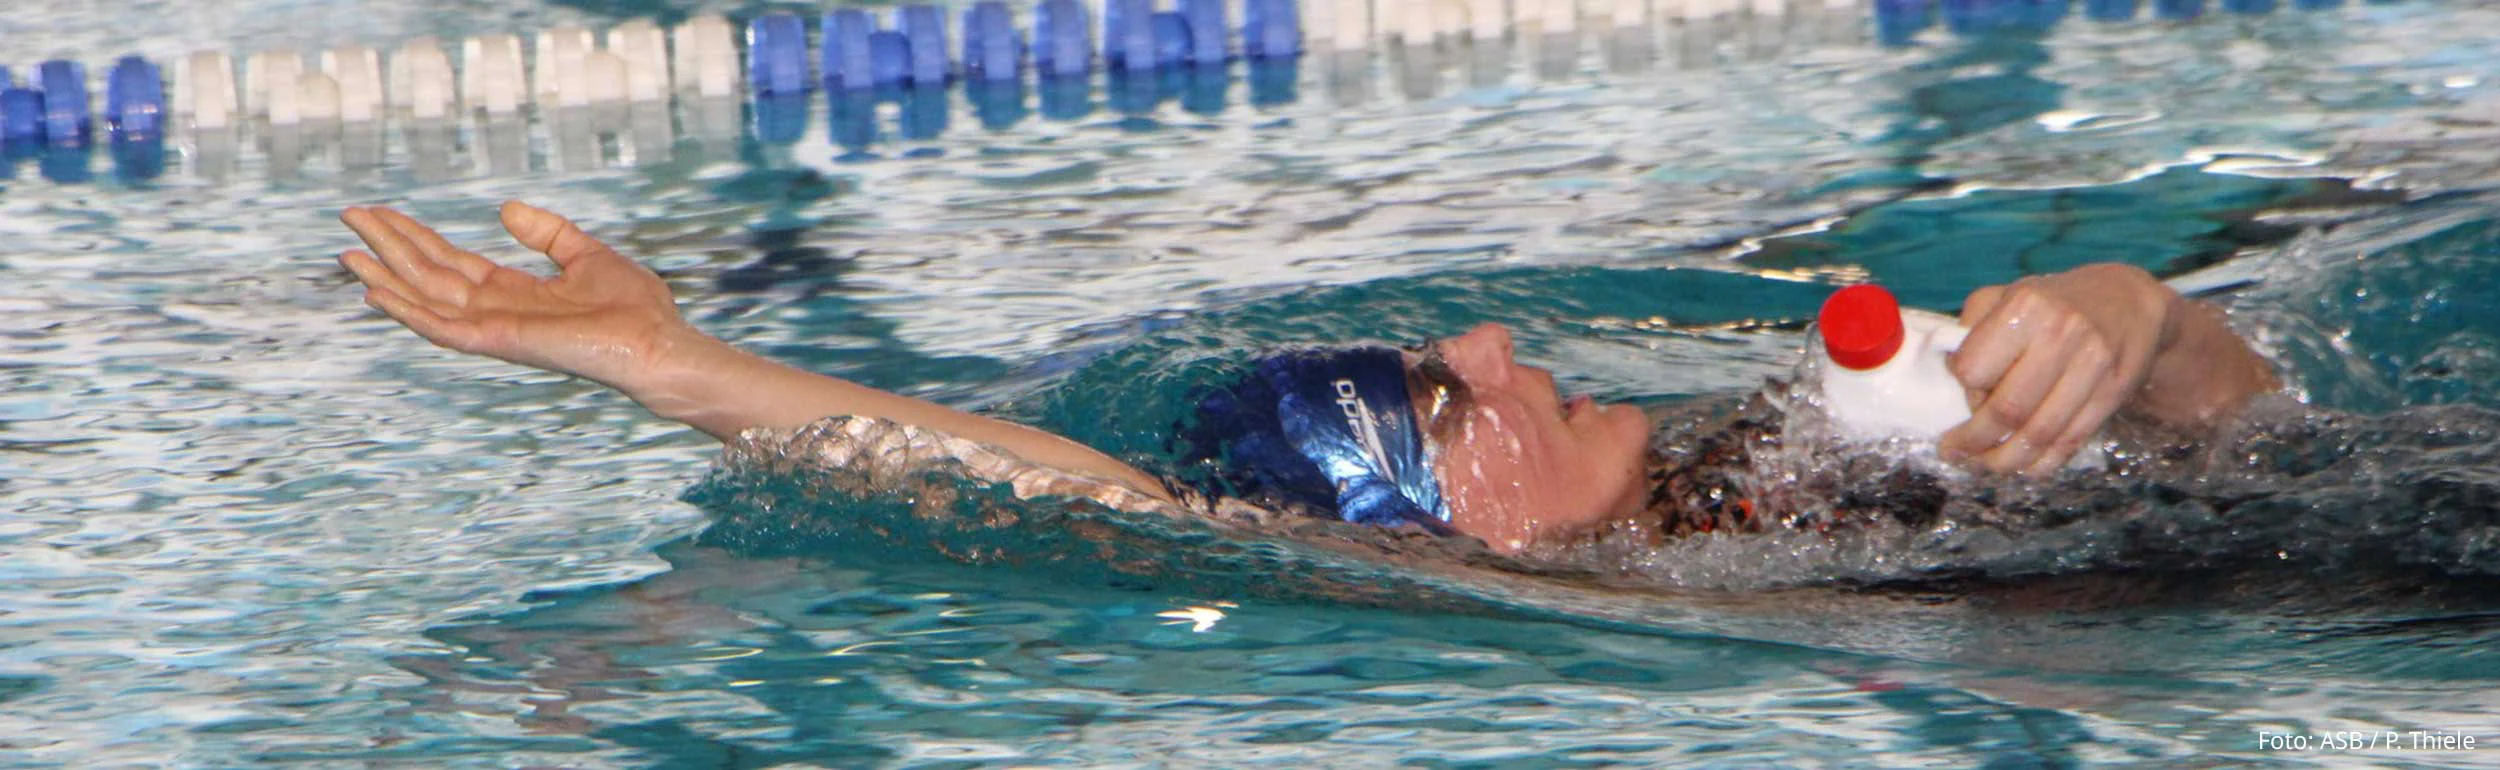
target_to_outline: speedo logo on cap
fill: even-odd
[[[1336,402],[1350,430],[1379,470],[1385,474],[1393,473],[1377,424],[1367,403],[1361,398],[1359,390],[1353,380],[1341,378],[1332,382],[1336,397]]]

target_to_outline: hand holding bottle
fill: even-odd
[[[1996,471],[2041,474],[2056,471],[2101,430],[2111,417],[2136,400],[2182,335],[2180,320],[2190,303],[2142,269],[2128,265],[2101,264],[1976,290],[1966,301],[1960,321],[1972,330],[1951,363],[1952,371],[1968,390],[1973,418],[1943,435],[1939,450],[1946,459]],[[2229,335],[2215,320],[2212,330]]]

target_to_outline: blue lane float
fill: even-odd
[[[896,28],[908,47],[909,63],[907,81],[915,87],[944,86],[952,75],[953,61],[945,27],[945,15],[936,5],[909,5],[897,11]]]
[[[1221,65],[1229,59],[1227,39],[1230,26],[1226,17],[1224,0],[1180,0],[1178,15],[1188,34],[1190,63],[1202,66]]]
[[[24,154],[23,149],[27,143],[23,140],[0,141],[0,181],[15,178],[17,164]],[[6,66],[0,66],[0,139],[7,139],[7,129],[10,124],[11,107],[5,97],[16,89],[13,75]]]
[[[135,54],[119,59],[107,74],[106,119],[110,132],[110,150],[115,164],[115,176],[126,184],[145,182],[161,175],[165,164],[164,139],[166,96],[161,69]]]
[[[0,68],[0,140],[15,144],[40,141],[43,133],[43,106],[40,92],[19,85],[5,68]]]
[[[1943,0],[1942,9],[1945,25],[1959,35],[1982,35],[1997,30],[2043,30],[2055,26],[2067,12],[2067,0]]]
[[[1997,25],[2005,5],[1984,0],[1942,0],[1941,15],[1946,28],[1958,34],[1965,35],[1977,34]]]
[[[136,141],[159,137],[163,132],[166,108],[162,74],[156,66],[135,55],[122,57],[108,74],[106,109],[107,121],[116,139]]]
[[[877,88],[891,88],[901,86],[908,78],[910,53],[908,42],[899,31],[881,30],[871,33],[869,41],[871,82]]]
[[[0,92],[0,140],[14,143],[39,142],[44,138],[44,107],[41,93],[30,88],[13,87]]]
[[[986,0],[965,11],[963,19],[964,54],[963,58],[964,78],[973,81],[1002,81],[1020,79],[1024,42],[1013,26],[1012,14],[1002,0]]]
[[[1110,0],[1104,11],[1103,41],[1104,67],[1113,70],[1140,71],[1156,68],[1153,0]]]
[[[862,90],[875,86],[871,39],[875,31],[873,22],[865,12],[855,9],[840,9],[822,16],[820,50],[823,78],[830,90]]]
[[[1103,0],[1102,42],[1096,48],[1087,0],[1036,0],[1032,27],[1020,30],[1006,0],[977,0],[961,13],[962,55],[956,58],[941,7],[921,0],[897,8],[886,31],[865,11],[845,8],[822,15],[821,59],[810,60],[805,20],[788,13],[767,14],[747,21],[743,56],[755,138],[772,146],[800,141],[812,91],[819,87],[848,94],[844,114],[873,122],[877,104],[893,100],[902,107],[904,139],[932,139],[946,129],[948,86],[960,77],[980,125],[1001,131],[1031,116],[1027,101],[1037,91],[1040,114],[1054,120],[1079,120],[1096,110],[1092,78],[1098,63],[1114,81],[1101,92],[1113,110],[1150,125],[1153,113],[1176,97],[1185,111],[1210,115],[1224,110],[1227,61],[1246,59],[1251,103],[1261,107],[1294,101],[1296,60],[1304,49],[1296,0],[1242,0],[1242,25],[1230,25],[1224,0],[1169,0],[1173,10],[1156,10],[1166,0]],[[0,156],[42,160],[44,175],[59,181],[86,180],[98,113],[81,63],[55,59],[27,73],[0,67]],[[169,107],[164,73],[156,63],[125,55],[103,77],[102,112],[119,178],[144,181],[161,172]],[[1938,20],[1964,32],[2053,27],[2078,0],[1873,0],[1877,38],[1901,46]],[[706,18],[692,59],[677,59],[679,67],[695,67],[705,95],[722,98],[736,93],[740,52],[728,22]],[[665,48],[638,44],[610,51],[634,67],[657,66],[645,83],[669,80]],[[2082,0],[2078,14],[2111,21],[2135,18],[2146,0]],[[2205,0],[2150,0],[2156,17],[2177,20],[2204,16]],[[2225,13],[2274,13],[2285,0],[2215,0]],[[847,146],[875,141],[874,128],[837,130]],[[2304,9],[2337,8],[2344,0],[2290,0],[2289,5]],[[633,91],[636,102],[667,97],[664,87]],[[455,76],[445,61],[438,80]]]
[[[809,87],[806,39],[803,20],[793,14],[774,13],[755,18],[750,22],[747,33],[750,86],[754,93],[764,95],[803,94]]]
[[[1245,0],[1243,35],[1244,55],[1251,58],[1284,58],[1301,54],[1301,34],[1296,0]]]
[[[1178,12],[1158,12],[1153,15],[1154,57],[1157,68],[1170,68],[1180,66],[1189,60],[1193,45],[1193,41],[1187,21]]]
[[[1090,71],[1092,57],[1085,6],[1078,0],[1044,0],[1035,10],[1032,56],[1035,68],[1042,78],[1081,78]]]
[[[81,146],[88,140],[92,114],[85,68],[81,63],[64,60],[50,60],[39,65],[39,81],[42,92],[43,138],[56,146]]]

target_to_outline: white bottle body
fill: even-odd
[[[1848,440],[1863,442],[1903,441],[1917,444],[1914,453],[1919,460],[1936,460],[1935,445],[1944,433],[1972,418],[1965,388],[1950,369],[1948,356],[1959,349],[1969,332],[1952,317],[1908,308],[1901,309],[1903,340],[1897,353],[1876,368],[1860,370],[1838,365],[1818,351],[1821,396],[1831,427]],[[2086,444],[2066,466],[2071,470],[2097,470],[2105,467],[2106,454],[2097,440]]]
[[[1899,349],[1891,358],[1873,369],[1853,369],[1822,359],[1821,382],[1823,403],[1833,426],[1851,440],[1876,441],[1899,438],[1932,441],[1972,416],[1963,387],[1950,371],[1947,356],[1958,349],[1968,332],[1951,318],[1922,310],[1902,309],[1903,338]]]

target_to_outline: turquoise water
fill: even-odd
[[[2486,766],[2494,764],[2491,475],[2500,337],[2488,276],[2499,261],[2496,10],[2472,3],[2399,3],[2024,29],[1880,47],[1864,26],[1746,18],[1716,28],[1729,42],[1622,67],[1599,52],[1558,73],[1507,60],[1487,77],[1461,52],[1304,63],[1294,101],[1256,106],[1238,83],[1221,111],[1113,109],[986,132],[962,105],[945,136],[842,147],[821,120],[789,145],[688,134],[665,157],[568,167],[554,137],[532,133],[517,168],[483,160],[420,179],[397,138],[382,168],[358,171],[333,154],[282,165],[247,147],[221,181],[181,168],[151,182],[51,183],[28,164],[0,183],[0,502],[0,766],[1367,766]],[[1451,553],[1232,543],[1074,508],[1025,508],[971,494],[961,510],[1021,512],[1022,529],[915,518],[904,501],[825,498],[797,479],[716,466],[710,443],[583,384],[438,352],[364,309],[330,258],[349,238],[329,219],[346,204],[403,204],[465,243],[497,246],[488,207],[514,196],[564,211],[664,272],[698,324],[756,350],[882,387],[1046,421],[1131,456],[1152,456],[1186,363],[1283,340],[1414,339],[1501,319],[1572,389],[1651,402],[1745,391],[1795,361],[1799,324],[1831,283],[1873,275],[1938,308],[1978,285],[2107,258],[2174,275],[2255,279],[2225,297],[2313,403],[2360,417],[2302,416],[2243,445],[2269,472],[2216,480],[2274,489],[2262,521],[2161,508],[2149,527],[1890,550],[1792,542],[1699,544],[1604,580]],[[0,57],[364,42],[602,22],[651,7],[231,2],[105,11],[0,10]],[[2412,730],[2478,733],[2481,750],[2264,751],[2259,733]],[[1884,581],[1974,574],[1979,588]]]

